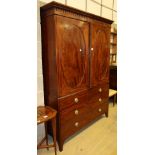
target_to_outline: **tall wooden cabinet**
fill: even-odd
[[[104,114],[108,117],[108,100],[109,78],[109,66],[110,30],[112,21],[67,6],[54,2],[53,2],[41,7],[41,17],[42,39],[43,76],[44,78],[44,94],[45,104],[58,110],[57,123],[57,138],[59,146],[59,150],[63,151],[63,144],[66,139],[97,118]],[[49,123],[48,130],[50,134],[51,128]]]

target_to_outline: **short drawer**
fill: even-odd
[[[103,95],[101,96],[107,98],[108,97],[109,89],[109,83],[104,83],[104,84],[96,86],[97,87],[91,87],[93,88],[89,89],[89,95],[93,95],[91,94],[95,95],[98,94],[99,95]]]
[[[59,109],[61,111],[72,106],[76,107],[75,108],[83,106],[84,103],[85,105],[87,101],[88,95],[87,91],[84,91],[76,94],[61,98],[58,99]]]
[[[89,93],[89,98],[88,103],[89,105],[93,104],[97,104],[98,105],[103,104],[108,102],[108,97],[103,96],[105,95],[99,94],[94,94],[90,92]]]
[[[108,86],[110,85],[106,84],[104,85],[100,85],[96,87],[92,88],[88,91],[88,95],[89,101],[87,102],[91,105],[92,104],[100,105],[98,104],[103,104],[108,102],[109,95],[109,91]]]
[[[107,103],[105,104],[100,105],[96,105],[94,106],[93,104],[92,109],[92,118],[96,118],[98,116],[102,115],[106,113],[108,113],[108,104]]]

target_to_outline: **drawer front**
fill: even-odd
[[[89,106],[88,108],[87,104],[83,103],[84,104],[80,104],[76,106],[72,106],[60,112],[60,115],[61,121],[65,123],[69,121],[69,122],[71,121],[84,119],[82,118],[84,117],[88,114],[89,110]]]
[[[89,101],[87,102],[91,105],[94,104],[98,105],[101,104],[108,103],[109,95],[109,85],[107,82],[107,84],[97,86],[97,87],[92,88],[88,91],[88,95]]]
[[[94,105],[100,105],[106,103],[108,103],[108,97],[104,97],[102,94],[97,94],[89,93],[89,101],[88,102],[89,106],[96,104]]]
[[[89,95],[95,94],[94,95],[96,94],[101,95],[105,98],[108,98],[109,90],[109,83],[104,83],[104,84],[96,86],[97,87],[91,87],[93,88],[89,89]]]
[[[59,109],[61,111],[65,109],[67,109],[71,107],[72,106],[76,107],[80,107],[84,105],[82,104],[86,104],[87,100],[88,96],[87,98],[88,94],[87,91],[85,91],[72,95],[62,98],[60,98],[58,99]]]
[[[61,123],[62,135],[64,139],[73,134],[77,131],[79,130],[88,123],[91,117],[90,118],[90,113],[89,109],[86,104],[82,104],[84,105],[78,107],[78,108],[74,106],[71,107],[65,110],[60,113]]]
[[[92,106],[93,108],[92,109],[92,113],[91,118],[93,119],[108,112],[108,105],[106,102],[105,104]]]
[[[110,84],[106,83],[102,85],[100,85],[98,86],[90,89],[88,93],[89,103],[88,101],[90,109],[92,112],[91,118],[94,119],[96,117],[101,115],[105,113],[108,113],[108,109],[109,103],[108,105],[109,95],[109,85]]]
[[[60,121],[61,134],[64,140],[65,139],[72,135],[97,117],[100,116],[108,111],[108,95],[109,93],[108,84],[104,85],[100,85],[97,87],[92,88],[86,91],[81,92],[67,97],[61,98],[59,99]]]

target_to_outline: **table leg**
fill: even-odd
[[[46,145],[48,145],[48,137],[47,126],[47,122],[44,123],[45,127],[45,131],[46,141]],[[49,150],[48,146],[47,149],[48,150]]]
[[[55,116],[52,120],[52,124],[53,136],[54,143],[55,155],[57,155],[56,142],[56,118]]]

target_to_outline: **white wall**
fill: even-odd
[[[99,16],[104,17],[109,19],[114,20],[115,23],[117,23],[117,10],[116,3],[117,5],[117,0],[114,0],[114,6],[113,4],[113,0],[55,0],[54,1],[71,6],[84,11],[92,13]],[[37,91],[37,102],[38,106],[40,105],[44,105],[43,90],[43,83],[42,68],[41,49],[41,38],[40,19],[40,6],[53,1],[53,0],[38,0],[37,11],[37,18],[38,16],[37,25],[37,48],[38,46],[37,52],[38,50],[37,59],[37,69],[38,67],[37,76],[37,80],[38,84]],[[38,142],[44,135],[44,129],[42,125],[38,126]]]

